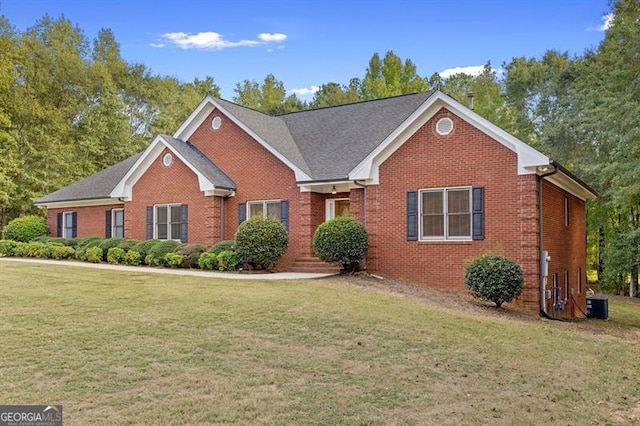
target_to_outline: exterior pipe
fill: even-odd
[[[354,179],[353,183],[358,186],[363,188],[363,214],[364,224],[365,230],[367,227],[367,197],[366,199],[367,191],[367,185],[361,183]]]
[[[543,207],[542,184],[542,180],[546,177],[556,174],[559,170],[558,166],[554,168],[551,172],[537,176],[538,196],[539,233],[539,255],[540,295],[540,311],[543,316],[549,319],[555,319],[547,313],[545,294],[545,278],[542,274],[542,269],[543,235]],[[553,160],[550,160],[550,164],[554,164]]]

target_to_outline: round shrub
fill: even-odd
[[[99,263],[102,261],[103,257],[103,251],[100,247],[96,246],[92,246],[94,247],[89,247],[85,249],[86,260],[89,262],[94,263]]]
[[[288,235],[286,230],[282,224],[277,220],[272,218],[265,218],[258,216],[254,217],[242,223],[239,227],[236,236],[236,250],[240,264],[248,263],[253,269],[267,269],[281,257],[286,251],[288,244]]]
[[[198,263],[200,255],[206,251],[206,247],[202,245],[196,244],[190,244],[186,245],[182,245],[176,248],[175,252],[183,255],[183,262],[181,266],[185,268],[193,268],[198,267]]]
[[[219,271],[232,271],[237,270],[240,264],[239,257],[237,252],[225,250],[221,252],[221,253],[217,255],[217,263]]]
[[[160,265],[159,264],[157,260],[156,260],[152,254],[148,254],[144,259],[144,263],[149,266],[155,267]]]
[[[55,245],[50,248],[49,258],[50,257],[57,260],[73,258],[75,254],[75,250],[71,246],[61,245]]]
[[[165,259],[166,254],[174,251],[182,243],[172,240],[162,240],[154,245],[148,252],[148,255],[153,256],[155,265],[161,265],[161,266],[166,264]]]
[[[111,248],[118,247],[124,240],[125,242],[124,238],[118,237],[113,237],[115,238],[110,238],[102,240],[99,244],[98,247],[99,247],[103,250],[104,256],[103,260],[105,261],[107,260],[108,252]]]
[[[129,250],[125,255],[125,261],[127,265],[133,266],[137,266],[141,264],[142,259],[140,253],[134,250]]]
[[[168,252],[164,257],[164,263],[170,267],[173,268],[177,268],[181,266],[184,260],[184,256],[181,254],[173,252]]]
[[[471,291],[475,297],[495,303],[497,307],[501,307],[503,303],[512,301],[516,297],[520,295],[523,289],[524,279],[522,270],[519,264],[512,260],[502,256],[490,255],[485,255],[476,259],[466,268],[465,277],[465,284]]]
[[[217,255],[223,251],[235,251],[236,249],[236,241],[234,240],[223,240],[213,245],[208,251],[208,252],[213,253]]]
[[[48,227],[45,220],[40,217],[31,215],[29,216],[25,216],[14,219],[9,222],[4,229],[4,239],[6,239],[21,242],[28,242],[38,237],[48,235]]]
[[[127,252],[131,250],[136,245],[141,242],[138,240],[128,239],[124,239],[116,246],[123,249]]]
[[[12,240],[0,240],[0,257],[11,257],[16,255],[15,253],[15,249],[18,244],[18,243]]]
[[[368,236],[367,232],[362,224],[353,218],[345,216],[340,216],[323,223],[315,230],[313,241],[313,247],[316,254],[320,259],[326,262],[335,262],[339,263],[345,271],[354,271],[362,260],[365,259],[368,248]]]
[[[151,249],[157,244],[161,243],[163,240],[152,239],[150,240],[141,241],[130,248],[136,251],[140,254],[142,259],[145,259]]]
[[[124,263],[126,254],[125,250],[119,247],[112,247],[108,249],[107,256],[107,261],[112,264],[117,264]]]
[[[207,270],[217,270],[218,268],[217,255],[209,252],[205,252],[200,255],[198,261],[198,265],[200,269]]]

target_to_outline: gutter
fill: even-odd
[[[559,163],[552,159],[549,159],[549,164],[554,167],[555,171],[549,174],[545,175],[541,175],[541,177],[545,177],[557,173],[557,171],[560,171],[568,177],[589,191],[593,196],[598,197],[597,191],[583,181],[574,174]]]

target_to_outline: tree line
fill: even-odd
[[[599,199],[588,204],[589,262],[597,273],[599,282],[610,290],[637,294],[640,259],[640,79],[636,78],[640,70],[640,6],[636,0],[618,0],[612,7],[614,18],[600,45],[577,55],[549,50],[540,57],[515,57],[496,71],[488,61],[479,75],[457,74],[444,78],[437,73],[421,76],[411,59],[402,59],[391,51],[371,56],[363,76],[351,78],[347,83],[329,82],[321,85],[309,103],[288,92],[283,82],[270,73],[261,81],[246,80],[236,84],[232,101],[272,115],[435,89],[439,89],[466,105],[468,93],[473,93],[475,112],[572,169],[599,192]],[[6,18],[0,16],[0,227],[13,217],[34,211],[33,200],[143,150],[154,136],[162,132],[172,134],[205,95],[220,96],[220,89],[211,75],[187,83],[172,77],[154,75],[146,65],[124,61],[112,30],[102,29],[92,41],[80,29],[63,17],[54,19],[46,15],[26,31],[17,31]]]

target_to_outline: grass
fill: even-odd
[[[609,305],[610,320],[575,323],[550,322],[519,315],[503,314],[467,301],[454,308],[367,287],[340,278],[315,281],[244,281],[158,275],[143,271],[134,273],[0,261],[0,335],[2,350],[0,361],[0,400],[4,404],[63,404],[65,424],[443,424],[640,424],[640,304],[611,299]]]

